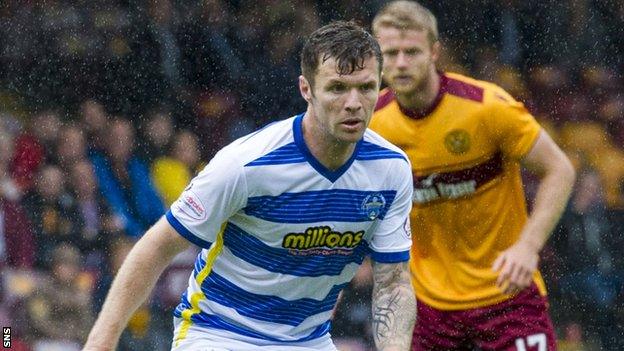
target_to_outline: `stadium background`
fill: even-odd
[[[275,0],[139,1],[68,1],[4,0],[0,2],[0,257],[2,277],[0,288],[0,323],[12,327],[14,350],[76,350],[88,332],[118,266],[138,236],[160,215],[189,179],[220,147],[268,122],[302,111],[305,107],[297,89],[298,55],[303,37],[332,19],[354,19],[366,26],[383,1],[366,0],[332,1]],[[562,350],[623,350],[624,333],[624,266],[622,260],[624,214],[624,104],[622,72],[624,68],[624,1],[567,0],[563,1],[461,0],[444,2],[421,1],[438,16],[444,51],[441,68],[496,82],[527,105],[573,160],[579,176],[571,202],[542,256],[542,267],[548,282],[553,314]],[[182,254],[164,274],[151,299],[135,314],[123,335],[119,350],[165,350],[171,342],[171,309],[178,301],[193,263],[194,252]],[[354,280],[336,314],[334,334],[346,350],[368,350],[370,346],[370,276],[364,269]],[[103,164],[129,161],[134,167],[107,173]],[[535,192],[536,179],[526,175],[525,185],[529,198]],[[146,205],[149,199],[161,199],[162,204]],[[150,172],[149,180],[131,182]]]

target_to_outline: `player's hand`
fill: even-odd
[[[539,250],[527,242],[519,241],[513,245],[499,255],[492,265],[492,269],[499,273],[496,284],[505,294],[515,294],[529,286],[531,284],[533,275],[537,269],[539,257]]]

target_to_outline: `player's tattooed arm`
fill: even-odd
[[[416,319],[416,302],[410,279],[409,267],[407,262],[393,264],[373,263],[373,272],[374,284],[372,301],[373,323],[373,332],[376,345],[379,350],[410,350],[414,324]]]

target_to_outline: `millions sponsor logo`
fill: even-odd
[[[350,231],[342,232],[334,231],[328,226],[319,226],[317,227],[309,227],[303,232],[289,233],[283,237],[282,247],[293,250],[302,250],[335,249],[351,249],[357,246],[362,240],[365,230],[354,232]]]

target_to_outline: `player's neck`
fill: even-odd
[[[344,165],[352,155],[355,149],[355,143],[351,143],[341,142],[330,137],[330,136],[314,127],[313,123],[310,123],[314,112],[309,108],[302,124],[303,139],[312,156],[326,168],[331,171],[335,171]],[[309,121],[306,121],[309,117]]]
[[[440,75],[434,71],[429,75],[428,79],[424,79],[420,87],[419,87],[412,92],[404,94],[395,93],[398,102],[400,106],[406,109],[417,111],[426,111],[432,106],[440,90]]]
[[[355,149],[355,143],[327,142],[322,145],[319,142],[314,148],[307,144],[312,154],[323,166],[329,170],[334,171],[343,166],[349,159],[352,155]]]

